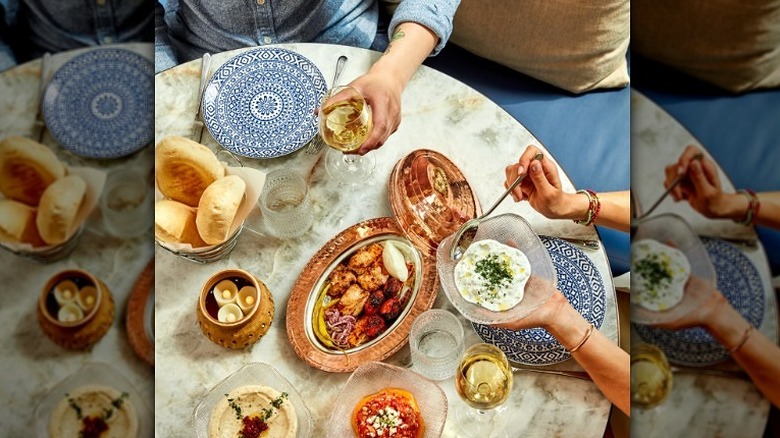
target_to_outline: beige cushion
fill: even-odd
[[[632,50],[645,56],[673,67],[695,77],[733,92],[780,86],[780,0],[755,1],[733,0],[633,0],[632,5]]]
[[[625,55],[629,44],[629,0],[605,0],[596,2],[577,0],[462,0],[454,19],[454,28],[450,41],[480,56],[494,61],[530,76],[575,93],[580,93],[599,88],[625,87],[629,80]]]

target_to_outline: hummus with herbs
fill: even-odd
[[[456,265],[454,271],[454,277],[455,283],[461,295],[466,301],[476,304],[492,311],[505,311],[517,305],[523,299],[525,285],[531,274],[530,261],[522,251],[491,239],[485,239],[471,244]]]
[[[224,395],[212,412],[209,423],[209,438],[296,438],[298,425],[296,415],[293,405],[288,399],[288,395],[266,386],[256,385],[251,385],[238,388]]]
[[[86,385],[64,395],[58,404],[53,409],[49,424],[49,437],[54,438],[136,438],[138,434],[138,420],[135,408],[128,398],[128,394],[107,386],[95,385]]]

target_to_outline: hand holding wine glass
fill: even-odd
[[[328,92],[320,109],[320,133],[323,139],[333,150],[329,151],[326,157],[326,169],[331,177],[345,184],[357,184],[364,181],[372,174],[375,163],[373,156],[360,156],[349,152],[356,152],[369,136],[373,126],[372,121],[371,109],[363,97],[355,88],[348,86],[336,86]]]

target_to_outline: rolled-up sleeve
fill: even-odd
[[[10,39],[10,34],[5,17],[5,10],[3,4],[0,3],[0,72],[16,65],[16,60],[13,52],[8,43]]]
[[[158,0],[155,5],[155,74],[161,71],[174,66],[177,64],[177,59],[169,40],[168,33],[168,29],[164,18],[165,10]]]
[[[414,22],[425,26],[438,36],[439,40],[438,43],[430,55],[435,56],[446,44],[452,32],[453,26],[453,18],[461,0],[403,0],[399,4],[392,17],[388,31],[391,40],[397,26],[404,22]]]

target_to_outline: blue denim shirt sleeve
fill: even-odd
[[[168,28],[164,18],[165,14],[165,9],[158,0],[155,3],[155,74],[179,64],[168,35]]]
[[[5,19],[5,10],[2,3],[0,3],[0,71],[3,71],[16,65],[16,61],[13,52],[8,44],[9,32],[8,26]]]
[[[439,37],[439,41],[430,56],[436,56],[446,44],[452,32],[453,26],[453,18],[461,0],[405,0],[400,2],[392,17],[389,27],[389,37],[391,38],[397,26],[403,22],[414,22],[422,25],[428,28]]]

